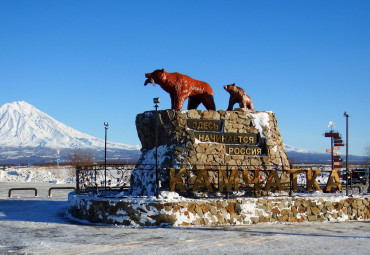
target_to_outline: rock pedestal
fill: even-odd
[[[168,184],[168,172],[162,169],[175,168],[200,169],[212,166],[218,168],[247,167],[251,169],[263,168],[275,164],[281,169],[289,169],[289,163],[274,113],[270,112],[252,112],[248,110],[239,109],[232,111],[207,111],[197,110],[181,111],[171,110],[149,111],[136,116],[136,125],[139,138],[142,144],[142,155],[138,162],[138,169],[133,172],[131,179],[130,195],[155,195],[156,175],[155,169],[156,161],[155,155],[157,150],[157,156],[158,169],[161,169],[160,176],[160,183],[165,189]]]
[[[243,225],[267,222],[273,223],[316,222],[366,221],[370,220],[370,196],[354,198],[350,197],[298,197],[292,198],[282,197],[260,198],[217,199],[183,199],[179,200],[169,199],[152,200],[138,199],[131,199],[97,198],[69,193],[69,212],[73,217],[93,223],[97,223],[139,226],[159,226],[163,225],[180,226],[208,226],[231,225]]]

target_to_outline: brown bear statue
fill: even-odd
[[[213,91],[209,84],[205,82],[196,80],[186,75],[181,74],[176,72],[174,73],[169,73],[162,69],[158,69],[151,73],[145,73],[146,79],[144,86],[151,82],[153,85],[158,84],[160,85],[162,89],[169,93],[171,98],[171,109],[177,110],[181,109],[186,99],[189,98],[188,103],[188,110],[193,109],[197,109],[201,102],[207,110],[215,110],[215,105],[213,95]]]
[[[240,108],[247,109],[254,111],[254,109],[253,104],[251,99],[245,92],[242,88],[235,86],[235,83],[232,84],[223,86],[225,87],[224,88],[230,95],[229,104],[227,110],[228,111],[232,111],[235,103],[239,103]]]

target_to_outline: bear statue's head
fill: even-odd
[[[159,84],[165,79],[163,79],[165,76],[165,71],[162,67],[162,69],[158,69],[151,73],[145,73],[145,77],[147,78],[145,81],[144,86],[145,86],[150,83],[154,86],[155,84]]]
[[[227,85],[224,86],[224,89],[229,92],[235,90],[236,87],[234,82],[233,84]]]

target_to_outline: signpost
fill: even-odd
[[[331,153],[332,168],[332,172],[335,171],[337,171],[338,172],[340,167],[342,166],[341,164],[342,160],[340,156],[335,153],[334,150],[339,150],[341,146],[344,146],[341,136],[338,132],[333,132],[334,122],[329,121],[329,126],[331,129],[330,131],[325,133],[325,137],[330,137],[331,139],[331,149],[327,149],[326,152]],[[347,182],[348,180],[348,173],[347,175]],[[330,180],[331,178],[332,174],[329,178]]]

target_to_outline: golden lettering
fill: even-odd
[[[220,142],[221,138],[221,135],[217,135],[216,138],[216,142]]]
[[[205,142],[209,142],[210,141],[209,136],[210,135],[206,135],[204,141]]]
[[[312,187],[316,188],[314,189],[320,191],[321,191],[321,189],[317,181],[316,180],[317,175],[321,173],[321,170],[314,170],[314,172],[312,175],[312,171],[310,168],[306,173],[306,187],[307,191],[312,191]]]
[[[230,192],[234,186],[234,191],[238,191],[239,187],[238,169],[234,169],[232,170],[229,178],[227,178],[227,171],[225,170],[219,170],[219,191],[222,192],[225,190],[227,191],[225,192]]]
[[[199,135],[198,139],[201,141],[204,141],[204,135]]]
[[[260,169],[252,170],[243,169],[241,174],[242,178],[241,183],[239,180],[239,174],[241,170],[233,169],[229,171],[223,170],[218,170],[219,175],[218,182],[212,184],[208,175],[207,170],[203,169],[198,171],[193,187],[193,191],[204,191],[213,192],[213,185],[217,186],[219,192],[229,192],[233,190],[238,191],[242,182],[246,184],[253,184],[254,194],[259,196],[260,188]],[[285,172],[289,174],[292,192],[297,190],[297,174],[304,172],[306,173],[307,181],[306,189],[311,192],[313,188],[316,190],[321,191],[316,178],[321,172],[321,170],[314,170],[290,169]],[[182,168],[177,170],[174,168],[169,168],[170,185],[169,190],[172,191],[186,192],[187,190],[185,183],[186,168]],[[269,171],[269,173],[264,190],[269,191],[274,190],[274,188],[279,191],[283,190],[283,187],[277,171],[274,169]],[[342,187],[337,171],[332,171],[327,184],[326,189],[327,193],[331,191],[333,187],[337,187],[341,191]],[[244,149],[246,151],[250,148],[237,148],[228,148],[228,152],[235,152],[235,154],[245,154]]]
[[[201,188],[207,188],[208,192],[213,192],[213,190],[209,179],[207,173],[205,169],[200,169],[195,181],[193,188],[193,191],[197,191]]]
[[[259,172],[260,170],[256,169],[258,170],[254,170],[254,177],[251,179],[249,179],[248,170],[243,170],[242,177],[243,175],[243,181],[248,184],[254,184],[254,187],[255,195],[259,192],[260,188],[259,176]]]
[[[335,169],[333,170],[332,170],[327,182],[327,184],[325,190],[326,192],[330,192],[332,188],[333,187],[337,187],[339,191],[342,191],[342,187],[340,179],[338,175],[338,173]]]
[[[256,155],[256,148],[253,148],[252,151],[252,155]]]
[[[290,174],[290,182],[292,185],[291,190],[293,191],[297,191],[298,189],[297,174],[304,172],[302,171],[304,170],[296,169],[290,169],[286,171]]]
[[[262,155],[262,148],[258,147],[247,147],[239,146],[241,147],[235,146],[227,146],[227,154],[232,155]]]
[[[191,124],[190,128],[194,129],[195,130],[206,131],[211,130],[218,131],[220,126],[219,125],[217,122],[209,121],[204,121],[198,120],[200,121],[195,121],[191,122]]]
[[[231,136],[227,136],[226,139],[226,143],[232,143],[232,137]]]
[[[277,170],[273,169],[274,170],[271,170],[266,183],[265,190],[268,191],[272,188],[270,187],[278,187],[276,188],[280,191],[283,189],[281,184],[280,179],[278,175]],[[274,180],[276,181],[273,181]]]
[[[232,147],[229,147],[228,150],[228,154],[232,155],[234,150]]]
[[[240,150],[240,154],[243,155],[247,154],[246,153],[246,149],[245,148],[241,148]]]
[[[172,191],[178,190],[181,192],[186,192],[186,189],[183,183],[182,176],[186,173],[186,169],[185,168],[181,168],[178,172],[177,176],[175,172],[175,168],[170,168],[170,191],[174,192]]]

